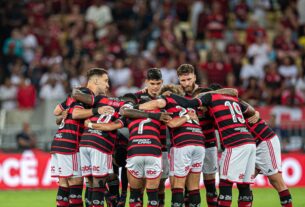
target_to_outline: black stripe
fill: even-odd
[[[142,154],[156,156],[161,156],[162,154],[162,150],[159,148],[157,148],[149,146],[149,147],[144,145],[143,146],[135,147],[128,150],[127,154],[128,156],[132,156]]]
[[[231,114],[231,111],[229,109],[223,108],[225,109],[215,112],[214,111],[215,118],[217,118],[227,115]]]

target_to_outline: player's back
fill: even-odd
[[[245,144],[251,143],[255,143],[254,138],[248,130],[246,124],[243,114],[247,109],[246,105],[241,104],[239,100],[235,97],[217,94],[211,94],[211,100],[209,108],[210,114],[214,117],[215,123],[219,131],[220,136],[222,144],[226,147],[236,147]]]
[[[112,154],[114,149],[116,137],[116,130],[107,132],[88,128],[85,128],[84,132],[81,138],[80,146],[85,146],[94,148],[104,152]],[[93,107],[94,108],[96,108],[106,106],[111,106],[113,109],[112,113],[104,114],[98,114],[93,116],[89,118],[90,121],[94,123],[109,123],[113,122],[117,119],[118,119],[120,115],[119,114],[120,107],[125,103],[115,98],[108,98],[110,97],[100,95],[100,96],[95,97],[95,101]]]
[[[160,140],[160,132],[162,123],[159,121],[153,119],[147,118],[142,118],[138,119],[128,119],[126,120],[129,131],[129,139],[127,151],[128,151],[128,157],[137,156],[154,156],[158,157],[161,156],[161,148],[162,146]],[[155,110],[153,111],[147,111],[150,112],[160,112],[159,110]]]
[[[204,146],[204,136],[201,129],[200,125],[195,120],[191,120],[187,122],[178,127],[170,129],[171,135],[171,143],[173,146],[178,147],[189,145],[193,145]],[[190,108],[186,109],[177,104],[177,103],[174,99],[170,97],[166,97],[166,103],[167,101],[166,108],[167,112],[172,113],[172,117],[175,118],[181,117],[185,115],[191,110],[195,113],[195,110]]]

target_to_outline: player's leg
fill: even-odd
[[[69,188],[70,188],[69,205],[70,203],[69,207],[82,207],[83,205],[82,197],[83,185],[83,178],[81,177],[74,177],[72,178],[68,178]]]
[[[113,173],[112,162],[112,155],[107,154],[93,148],[89,148],[90,153],[90,157],[92,165],[93,186],[92,193],[92,206],[95,207],[103,207],[104,205],[104,201],[106,189],[106,181],[109,175]]]
[[[93,180],[92,176],[87,177],[85,179],[86,183],[85,198],[85,206],[87,207],[91,207],[92,193],[93,184]]]
[[[125,166],[123,168],[122,166],[121,173],[121,193],[119,201],[117,207],[124,207],[126,202],[127,195],[128,181],[127,174],[127,170]]]
[[[87,207],[91,207],[92,203],[92,197],[93,181],[91,169],[92,169],[90,158],[90,154],[87,147],[80,147],[79,151],[80,151],[81,170],[81,173],[83,177],[85,177],[86,184],[85,199],[85,206]]]
[[[228,180],[228,176],[229,164],[232,153],[232,148],[226,148],[222,154],[222,156],[220,162],[220,178],[219,187],[218,206],[221,207],[227,207],[231,206],[232,200],[232,189],[233,183],[229,181]]]
[[[83,205],[82,197],[83,183],[83,179],[81,176],[80,156],[78,152],[73,154],[67,155],[60,154],[59,157],[59,163],[58,163],[61,170],[60,172],[60,176],[62,177],[66,177],[68,181],[69,189],[69,206],[78,207]]]
[[[255,169],[256,151],[256,147],[253,143],[252,145],[245,145],[244,148],[243,152],[239,153],[243,155],[243,159],[238,160],[241,166],[246,165],[245,172],[242,174],[244,178],[243,179],[241,183],[237,184],[237,185],[239,192],[238,207],[252,206],[253,199],[253,195],[250,188],[250,183],[254,183]],[[246,157],[248,157],[246,162]]]
[[[146,181],[146,185],[145,183],[148,200],[147,207],[157,207],[159,203],[158,196],[160,181],[162,172],[162,157],[160,154],[160,157],[158,157],[146,156],[145,159],[144,164],[145,162],[144,169]]]
[[[139,156],[129,158],[125,161],[127,162],[126,166],[127,170],[127,176],[130,187],[130,191],[129,206],[131,207],[135,207],[142,206],[142,203],[141,198],[144,186],[145,186],[143,178],[144,178],[144,158]]]
[[[159,203],[159,207],[163,207],[165,203],[165,183],[169,175],[169,165],[168,152],[162,152],[162,173],[160,182],[158,195]]]
[[[264,141],[259,144],[257,148],[256,155],[257,155],[256,160],[256,164],[258,169],[260,169],[263,174],[267,176],[269,180],[271,185],[276,189],[279,194],[280,200],[282,204],[282,206],[286,207],[287,206],[292,206],[292,200],[291,195],[283,179],[281,172],[281,149],[279,140],[280,139],[276,136],[272,138],[272,139]]]
[[[189,192],[188,191],[189,197],[189,206],[200,206],[201,200],[199,188],[200,180],[200,176],[202,171],[204,156],[205,158],[205,148],[200,146],[193,146],[192,156],[192,160],[190,172],[187,177],[186,185]]]
[[[117,206],[117,204],[119,196],[119,184],[120,184],[117,173],[114,173],[109,175],[106,182],[108,187],[107,192],[106,190],[105,197],[107,202],[107,206],[111,205],[112,206]],[[118,171],[118,167],[116,166],[112,167]]]
[[[179,207],[184,205],[184,190],[186,182],[186,177],[188,174],[191,168],[192,160],[192,146],[187,146],[179,148],[173,147],[172,146],[170,153],[170,177],[172,194],[172,198],[171,205]]]
[[[59,177],[59,170],[58,155],[55,153],[51,155],[51,176],[59,178],[59,180],[58,185],[59,183],[56,199],[56,206],[59,207],[68,207],[69,205],[69,187],[68,183],[67,178],[63,178]]]
[[[203,171],[204,183],[206,190],[206,199],[208,207],[214,207],[218,205],[217,203],[217,199],[218,195],[217,196],[215,177],[216,173],[218,169],[218,162],[217,147],[209,147],[211,148],[206,148],[205,159],[204,157],[203,167]]]

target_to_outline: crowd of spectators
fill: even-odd
[[[143,86],[144,75],[147,68],[156,66],[162,70],[165,84],[177,82],[176,69],[179,64],[189,63],[195,66],[198,84],[205,85],[214,82],[230,87],[238,88],[242,97],[255,105],[266,105],[281,104],[289,106],[301,106],[305,104],[305,0],[188,0],[85,0],[52,0],[46,1],[30,0],[24,1],[14,0],[10,1],[1,1],[0,44],[0,97],[1,107],[8,110],[18,107],[22,109],[33,109],[41,101],[53,99],[62,99],[74,87],[84,84],[86,71],[93,67],[102,67],[108,70],[111,83],[111,93],[115,96],[121,95],[127,92],[136,91]]]

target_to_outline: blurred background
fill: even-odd
[[[241,97],[256,107],[281,138],[283,152],[305,152],[305,0],[149,0],[50,0],[46,1],[32,0],[1,0],[0,5],[0,151],[5,152],[18,152],[28,149],[38,149],[48,151],[57,127],[52,112],[56,104],[62,101],[72,88],[86,83],[86,71],[93,67],[102,67],[108,70],[111,84],[111,95],[118,96],[127,92],[134,92],[142,88],[147,68],[156,67],[161,69],[164,79],[164,84],[177,83],[176,68],[183,63],[189,63],[195,66],[198,84],[204,86],[215,82],[228,87],[234,87],[238,89]]]

